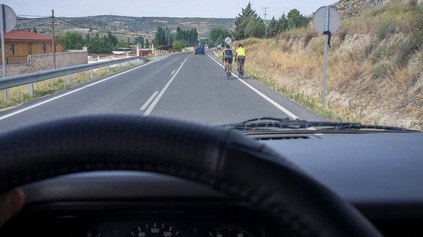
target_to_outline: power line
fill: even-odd
[[[265,19],[265,24],[267,24],[267,17],[268,13],[267,15],[267,9],[269,9],[269,7],[262,7],[264,10],[264,19],[265,17],[264,21]]]

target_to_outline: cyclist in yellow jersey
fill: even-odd
[[[246,51],[242,44],[239,44],[238,47],[235,52],[235,59],[239,64],[239,66],[237,70],[239,71],[241,66],[243,66],[245,62],[246,55]]]

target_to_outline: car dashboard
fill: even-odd
[[[132,236],[145,237],[154,236],[173,237],[177,236],[208,237],[225,237],[229,236],[244,237],[290,236],[297,236],[280,226],[274,225],[260,210],[256,209],[245,202],[218,192],[208,187],[182,179],[156,173],[127,171],[98,171],[67,175],[27,185],[22,187],[27,197],[27,204],[23,211],[0,230],[0,236],[20,236],[29,235],[52,236]],[[420,225],[423,221],[423,166],[423,133],[372,133],[326,134],[315,133],[309,134],[279,134],[250,136],[286,157],[291,162],[350,202],[359,210],[386,236],[423,236],[423,229]]]
[[[240,200],[233,199],[212,189],[186,180],[163,175],[145,172],[117,171],[99,171],[68,175],[22,187],[28,198],[24,212],[2,230],[1,236],[23,236],[36,234],[43,236],[160,236],[166,237],[183,236],[247,236],[269,236],[270,227],[266,217]],[[32,227],[28,229],[20,227],[24,223],[30,223]]]

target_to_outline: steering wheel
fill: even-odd
[[[25,184],[70,173],[100,170],[129,170],[148,171],[176,176],[194,181],[241,199],[260,209],[276,223],[290,228],[299,236],[367,236],[372,237],[381,235],[356,209],[333,192],[306,174],[283,157],[262,144],[235,131],[225,128],[202,125],[168,119],[127,115],[96,115],[62,119],[25,127],[5,133],[0,136],[0,192]]]

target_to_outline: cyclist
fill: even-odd
[[[238,72],[240,72],[241,67],[244,65],[246,56],[246,51],[242,44],[239,44],[238,47],[235,52],[235,59],[238,63],[239,65],[237,69]]]
[[[228,63],[229,71],[230,72],[232,72],[233,53],[234,52],[230,49],[230,45],[226,45],[226,49],[223,50],[223,59],[222,61],[224,64],[226,68],[226,63]]]

